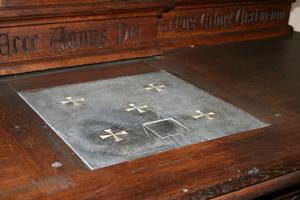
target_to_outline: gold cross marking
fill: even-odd
[[[112,137],[114,138],[116,142],[122,141],[123,139],[119,136],[123,135],[127,135],[129,134],[125,131],[118,132],[116,133],[112,133],[114,132],[110,129],[104,130],[104,132],[108,134],[104,135],[100,135],[100,138],[104,140],[108,138]]]
[[[199,110],[198,110],[194,112],[198,113],[192,116],[194,119],[197,119],[205,117],[209,120],[212,120],[216,118],[212,117],[212,116],[216,115],[215,114],[214,112],[210,112],[206,114],[205,114]]]
[[[146,86],[145,85],[145,90],[150,91],[151,90],[155,90],[159,92],[163,91],[163,90],[165,87],[165,85],[158,85],[154,84],[150,84]]]
[[[78,106],[82,105],[81,101],[82,102],[86,100],[84,98],[80,98],[66,97],[64,101],[61,102],[62,104],[67,105],[72,104],[74,106]]]
[[[131,108],[127,108],[126,111],[130,112],[136,110],[141,114],[146,112],[144,109],[149,107],[147,105],[139,106],[138,106],[134,104],[129,104],[127,105]]]

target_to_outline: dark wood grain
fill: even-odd
[[[0,161],[4,167],[1,171],[0,199],[111,199],[207,199],[216,197],[227,200],[239,195],[246,199],[257,197],[299,183],[300,157],[299,141],[300,141],[299,123],[300,107],[299,61],[300,39],[299,33],[291,37],[266,40],[261,41],[173,50],[158,58],[106,65],[92,66],[58,72],[30,74],[3,78],[0,82],[0,138]],[[86,168],[76,156],[17,94],[18,91],[35,89],[57,85],[74,83],[163,69],[246,111],[271,125],[265,128],[246,132],[162,153],[93,171]],[[50,166],[55,161],[61,162],[64,166],[55,169]],[[262,192],[256,188],[266,188]]]

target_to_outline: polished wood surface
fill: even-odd
[[[164,56],[148,59],[97,65],[38,73],[2,77],[0,83],[0,164],[0,199],[123,199],[206,199],[218,197],[220,199],[232,199],[240,197],[251,199],[300,183],[300,150],[299,146],[300,136],[300,94],[299,69],[300,34],[294,34],[294,36],[267,40],[212,46],[179,49],[167,52]],[[93,171],[89,170],[28,105],[18,96],[17,92],[59,85],[102,79],[131,74],[148,72],[163,69],[250,113],[271,125],[265,128],[246,132],[170,151]],[[64,165],[59,168],[52,168],[52,164],[58,161]]]

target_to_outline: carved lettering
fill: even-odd
[[[97,46],[98,41],[97,38],[96,34],[97,36],[97,30],[91,30],[89,31],[90,35],[90,38],[91,46]]]
[[[14,53],[18,53],[19,52],[18,47],[18,42],[20,41],[20,37],[18,36],[16,36],[13,40],[13,51]]]
[[[212,15],[206,14],[208,13],[203,13],[200,18],[200,27],[203,29],[211,29],[224,28],[228,28],[233,25],[233,20],[234,13],[232,12],[229,13],[221,14],[216,13]]]
[[[68,36],[70,37],[68,37],[69,39],[69,47],[72,48],[76,48],[77,46],[77,36],[76,32],[70,32]]]
[[[286,10],[263,10],[257,9],[253,11],[250,11],[246,9],[239,9],[237,10],[232,10],[227,12],[223,12],[219,13],[218,11],[206,11],[198,15],[186,16],[177,16],[167,19],[163,19],[161,22],[161,28],[160,28],[162,32],[183,32],[181,31],[188,32],[197,30],[222,29],[229,28],[233,26],[253,24],[264,22],[284,20],[286,17]]]
[[[38,50],[37,44],[38,38],[39,40],[38,35],[35,35],[31,37],[31,51],[33,51],[33,52]]]
[[[163,21],[162,31],[171,31],[173,30],[178,32],[183,31],[188,31],[186,32],[194,31],[196,27],[196,18],[195,16],[187,17],[183,17],[177,16],[175,19],[167,20],[166,19],[164,20]]]
[[[53,31],[52,37],[50,43],[51,48],[60,51],[64,50],[66,46],[66,40],[65,27],[57,27],[59,28],[54,28],[54,33]]]
[[[54,28],[53,31],[50,43],[51,48],[56,50],[58,51],[62,51],[66,49],[75,49],[79,47],[95,47],[102,48],[105,43],[107,40],[107,29],[105,25],[104,27],[103,27],[99,29],[86,30],[74,31],[68,31],[66,27],[62,27]]]
[[[26,52],[30,51],[31,45],[31,39],[27,36],[25,36],[22,41],[23,45],[23,51]]]
[[[4,56],[6,56],[10,54],[10,48],[9,35],[7,34],[0,34],[0,54]]]
[[[121,22],[117,24],[117,28],[118,32],[117,39],[116,43],[118,44],[122,44],[126,42],[130,42],[131,43],[135,42],[140,43],[141,38],[142,34],[141,30],[141,26],[139,25],[132,27],[123,22]]]
[[[263,22],[274,21],[283,20],[285,17],[286,16],[285,11],[279,10],[263,11],[257,10],[253,12],[247,12],[247,11],[243,9],[244,10],[239,10],[237,16],[237,23],[244,24],[251,24],[259,22]]]
[[[8,34],[6,34],[0,33],[0,54],[3,56],[7,56],[23,52],[25,53],[29,52],[33,52],[37,50],[37,43],[38,37],[37,35],[29,36],[12,36]]]
[[[87,31],[78,31],[79,37],[80,47],[84,47],[88,46],[88,35]]]

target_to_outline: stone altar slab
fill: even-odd
[[[240,109],[164,71],[142,74],[68,85],[31,91],[22,92],[18,93],[80,158],[92,170],[109,166],[177,148],[210,140],[249,130],[265,127],[269,125]]]

